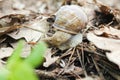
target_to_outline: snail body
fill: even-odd
[[[79,33],[83,30],[82,29],[86,27],[88,20],[86,13],[84,12],[80,6],[76,5],[64,5],[66,6],[62,6],[55,14],[55,18],[54,22],[52,26],[54,27],[56,31],[55,34],[53,34],[50,38],[49,36],[46,40],[45,38],[45,41],[52,45],[56,46],[60,49],[63,50],[68,49],[68,48],[77,46],[78,44],[82,42],[82,33]]]
[[[49,37],[43,40],[45,41],[52,45],[57,46],[61,45],[62,44],[67,41],[67,40],[71,38],[71,34],[66,33],[61,31],[57,31],[55,34],[54,33],[52,37]]]
[[[55,28],[64,30],[73,32],[74,33],[79,33],[81,29],[85,27],[88,21],[87,16],[80,6],[76,5],[64,5],[66,6],[62,6],[55,14],[56,18],[54,24],[53,25]]]

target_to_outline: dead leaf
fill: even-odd
[[[46,60],[47,61],[43,63],[44,68],[45,67],[48,67],[52,64],[57,60],[58,60],[59,57],[58,56],[56,57],[52,57],[51,49],[48,49],[46,52],[46,54],[44,56]]]
[[[10,28],[8,27],[2,27],[4,28],[0,28],[0,34],[2,33],[6,33],[4,32],[6,31]]]
[[[102,29],[101,27],[100,30],[96,30],[93,32],[97,35],[103,35],[101,34],[105,33],[109,35],[112,35],[118,37],[120,40],[120,30],[110,27],[105,27],[105,25]]]
[[[112,51],[108,53],[108,51],[106,54],[107,58],[111,61],[118,65],[120,68],[120,53],[119,55],[120,51],[119,52],[120,48],[120,40],[112,39],[101,37],[96,36],[96,35],[91,32],[87,34],[87,39],[95,44],[95,46],[101,49],[105,50],[109,50]]]
[[[24,27],[19,29],[19,31],[16,31],[8,34],[8,35],[17,40],[17,39],[24,38],[25,38],[27,42],[36,42],[37,41],[46,34],[49,29],[49,27],[48,23],[47,23],[45,18],[42,18],[44,19],[32,21],[30,24]]]
[[[13,4],[14,3],[12,7],[15,9],[23,10],[21,9],[25,8],[25,4],[20,2],[21,1],[16,0],[18,1],[14,0],[13,0]]]
[[[8,47],[4,47],[0,49],[0,59],[10,57],[11,56],[13,51],[17,46],[18,42],[14,43],[11,43],[11,46],[14,48]],[[30,54],[31,50],[31,45],[28,44],[24,42],[24,45],[21,56],[23,58],[25,58]]]
[[[117,8],[119,4],[119,0],[109,0],[111,1],[105,0],[98,0],[96,1],[101,1],[103,4],[111,6],[115,8]]]
[[[64,73],[67,74],[73,74],[71,72],[75,73],[76,74],[82,74],[83,73],[83,69],[74,65],[73,63],[72,65],[71,65],[64,70]]]
[[[21,28],[23,26],[14,25],[16,26],[12,26],[1,28],[0,30],[4,30],[3,31],[2,33],[2,31],[0,32],[0,36],[1,36],[8,33],[9,32],[10,32],[17,29]]]
[[[114,13],[113,14],[117,22],[120,24],[120,10],[118,9],[114,10]]]
[[[0,59],[5,58],[6,58],[12,55],[13,49],[14,48],[8,47],[6,48],[1,48],[0,51]]]
[[[21,38],[25,38],[27,42],[34,42],[38,41],[42,34],[42,33],[36,31],[26,28],[20,28],[18,32],[16,31],[12,33],[8,34],[9,36],[17,40]]]
[[[115,9],[109,6],[104,4],[103,6],[103,2],[102,4],[100,1],[94,0],[98,7],[100,8],[101,12],[105,13],[106,15],[110,14],[113,15],[117,22],[120,23],[120,10],[119,9]]]
[[[8,33],[9,32],[13,31],[22,27],[23,26],[19,24],[26,19],[24,19],[25,17],[25,15],[19,14],[10,14],[8,15],[7,15],[0,17],[0,36],[1,36]]]
[[[74,70],[76,66],[73,64],[72,65],[65,69],[64,72],[67,73],[71,73],[73,70],[74,72]]]

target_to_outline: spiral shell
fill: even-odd
[[[55,21],[53,25],[55,28],[65,30],[70,31],[74,33],[76,33],[80,32],[81,29],[85,27],[88,21],[87,15],[85,13],[80,6],[74,5],[66,5],[64,6],[63,6],[55,13],[56,17]]]

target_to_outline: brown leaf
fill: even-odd
[[[73,63],[72,65],[71,65],[64,70],[64,73],[67,74],[73,74],[70,72],[76,73],[74,74],[79,74],[83,73],[83,69],[74,65]]]
[[[7,27],[5,28],[1,28],[0,30],[4,30],[4,32],[1,32],[0,35],[1,36],[10,32],[22,27],[23,26],[16,25],[14,26]]]
[[[8,34],[9,36],[17,40],[21,38],[25,38],[27,42],[31,42],[30,41],[34,42],[38,41],[42,34],[39,32],[26,28],[20,28],[19,31],[16,31]]]
[[[108,51],[106,54],[107,58],[111,61],[118,65],[120,68],[120,53],[119,55],[120,51],[120,40],[112,39],[101,37],[96,36],[96,35],[91,32],[87,34],[87,39],[95,44],[95,46],[101,49],[105,50],[109,50],[112,51],[108,53]]]
[[[76,66],[73,64],[72,65],[65,69],[64,72],[67,73],[71,73],[73,70],[74,72],[74,70]]]
[[[120,40],[120,30],[115,29],[111,27],[105,27],[105,25],[102,29],[101,27],[100,30],[96,30],[93,32],[97,35],[103,35],[101,34],[105,33],[109,35],[112,35],[119,38]]]
[[[15,30],[24,26],[21,25],[17,23],[19,23],[23,21],[24,21],[25,15],[19,14],[10,14],[8,15],[7,15],[0,17],[0,28],[1,26],[0,31],[0,36],[1,36]],[[17,24],[17,25],[16,26],[16,24]]]
[[[19,29],[19,31],[17,31],[7,34],[10,36],[15,39],[25,38],[27,42],[32,42],[30,41],[34,42],[38,41],[40,38],[44,36],[49,29],[48,23],[47,23],[45,18],[44,18],[40,20],[36,20],[29,23],[29,25],[25,25],[24,27]]]
[[[19,1],[13,0],[13,4],[14,3],[12,7],[15,9],[23,10],[21,9],[25,8],[25,4],[20,2],[21,1],[17,0]]]
[[[119,9],[115,9],[109,6],[104,4],[99,1],[99,2],[96,0],[94,0],[96,4],[97,4],[101,11],[102,12],[107,15],[109,14],[113,15],[117,22],[120,23],[120,10]]]
[[[44,56],[46,60],[47,61],[43,63],[44,68],[45,67],[48,67],[52,64],[57,60],[58,60],[59,57],[50,57],[52,56],[51,49],[50,50],[49,48]]]
[[[13,48],[8,47],[6,48],[1,48],[0,51],[0,59],[5,58],[6,58],[12,55],[13,49]]]

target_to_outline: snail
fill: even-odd
[[[66,49],[67,48],[76,46],[77,44],[81,42],[81,40],[78,40],[82,38],[80,31],[81,33],[82,29],[86,27],[88,20],[86,13],[84,12],[80,6],[76,5],[64,5],[66,6],[62,6],[55,14],[55,19],[52,25],[56,30],[55,34],[52,34],[54,35],[50,37],[45,40],[49,43],[52,43],[52,45],[57,45],[58,48],[63,49],[63,47],[62,48],[62,44],[64,46],[68,46],[65,48],[64,49]],[[74,42],[78,42],[74,44],[73,44]],[[77,41],[75,40],[78,39]],[[59,42],[58,40],[59,38]]]
[[[62,44],[68,40],[71,36],[70,34],[60,31],[56,31],[55,34],[54,33],[52,37],[45,38],[44,41],[49,42],[47,43],[51,44],[55,46],[58,46]]]
[[[58,29],[61,30],[63,30],[70,33],[75,34],[79,33],[81,29],[85,27],[88,21],[87,15],[85,13],[80,6],[76,5],[65,5],[67,6],[62,6],[55,14],[56,18],[54,23],[53,26]]]

